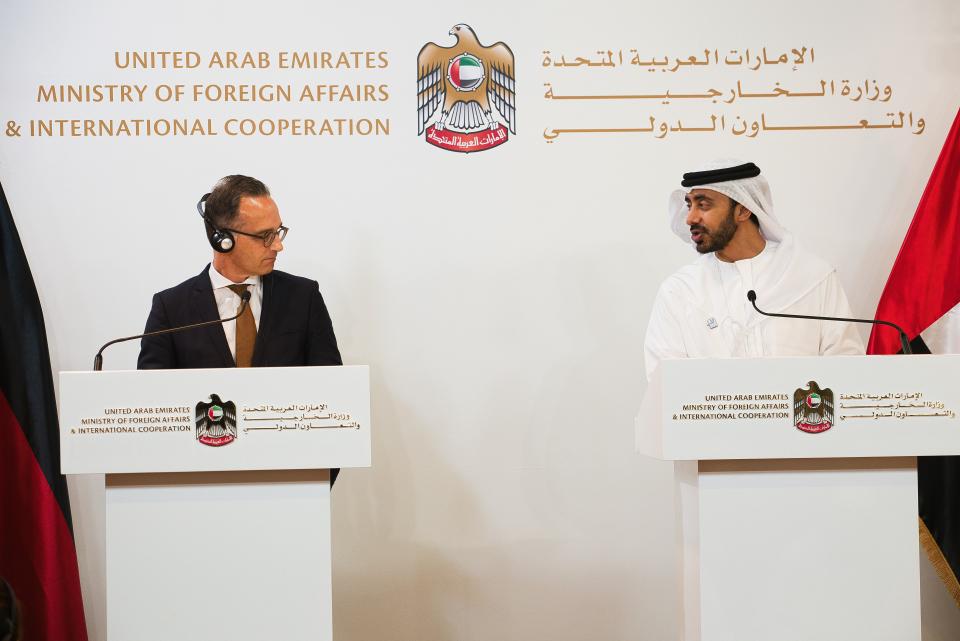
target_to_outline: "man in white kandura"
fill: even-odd
[[[841,317],[850,317],[850,307],[834,267],[799,247],[793,236],[775,219],[769,185],[755,164],[736,161],[714,161],[700,171],[683,174],[682,189],[673,192],[669,203],[672,231],[693,245],[702,256],[666,279],[656,295],[645,341],[646,372],[649,379],[662,359],[700,357],[741,357],[864,354],[863,342],[852,323],[764,317],[756,312],[746,296],[748,291],[755,290],[757,306],[765,312]]]

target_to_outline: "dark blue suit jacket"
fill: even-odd
[[[342,365],[330,317],[315,281],[278,271],[263,276],[263,296],[259,326],[252,361],[254,367]],[[222,326],[213,326],[142,339],[137,369],[170,369],[235,367]],[[174,287],[155,294],[145,328],[146,332],[220,319],[208,272],[210,265],[200,274]]]

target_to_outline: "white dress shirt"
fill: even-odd
[[[235,316],[239,310],[241,302],[240,296],[232,291],[228,286],[240,283],[235,283],[222,275],[211,265],[209,275],[220,319],[225,319]],[[258,276],[251,276],[242,283],[249,285],[248,289],[251,293],[249,304],[257,328],[259,329],[263,294],[262,279]],[[236,321],[221,324],[231,353],[236,360]]]

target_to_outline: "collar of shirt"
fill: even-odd
[[[212,287],[215,290],[222,288],[227,288],[232,285],[240,283],[235,283],[221,274],[211,265],[208,271]],[[251,276],[241,283],[250,285],[250,290],[253,297],[258,294],[257,290],[261,290],[261,299],[262,297],[262,280],[260,276]]]
[[[727,262],[716,259],[721,276],[724,280],[740,278],[745,291],[753,288],[755,274],[754,270],[762,270],[766,268],[775,256],[779,243],[767,240],[764,247],[759,254],[751,258],[731,262]]]
[[[757,256],[729,263],[716,259],[716,263],[725,302],[725,308],[716,311],[723,314],[738,328],[737,334],[741,334],[749,327],[755,326],[762,318],[752,307],[746,296],[747,291],[758,288],[758,282],[763,283],[762,275],[770,268],[770,263],[774,259],[779,243],[767,240],[763,249]],[[751,351],[747,345],[747,354],[754,355]]]

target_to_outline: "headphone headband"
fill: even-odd
[[[205,212],[205,204],[207,200],[212,194],[208,192],[201,197],[197,204],[197,208],[198,212],[204,219],[209,221]]]

